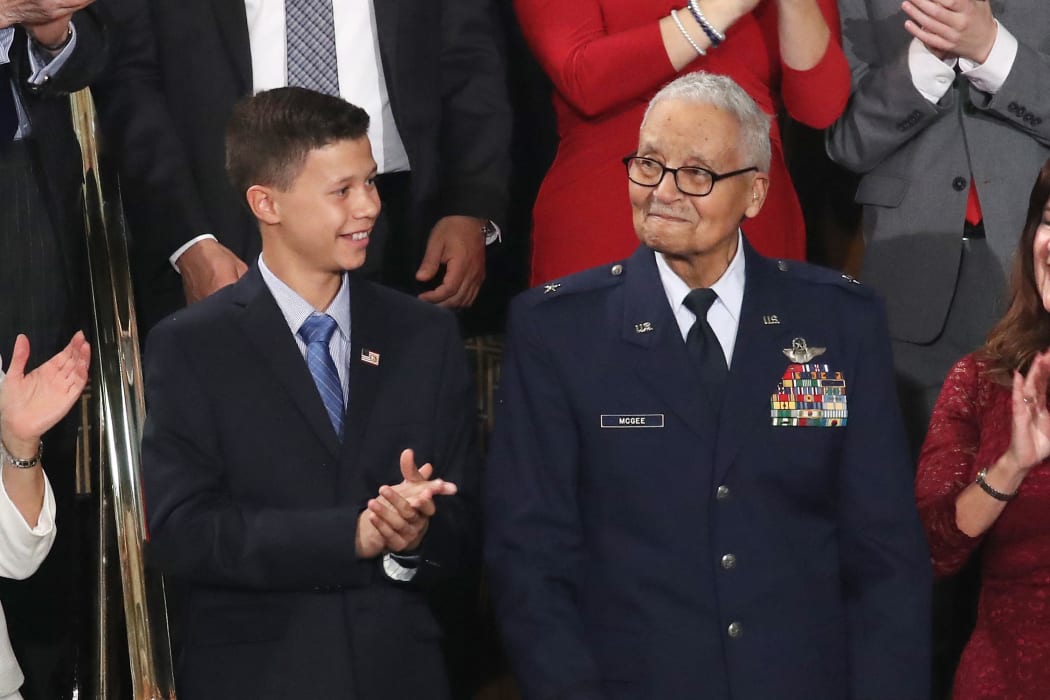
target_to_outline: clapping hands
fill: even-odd
[[[359,517],[355,544],[358,556],[362,558],[372,558],[384,552],[400,552],[413,550],[420,545],[429,525],[429,521],[436,511],[434,496],[453,495],[458,491],[456,484],[440,479],[432,479],[433,467],[429,462],[417,468],[412,449],[406,449],[400,455],[400,467],[403,481],[395,485],[380,486],[378,496],[369,500],[366,508]]]
[[[997,29],[988,0],[903,0],[902,9],[909,18],[904,25],[907,31],[922,42],[932,52],[940,58],[954,57],[965,58],[980,64],[985,62],[994,44],[997,33]]]

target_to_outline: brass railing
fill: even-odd
[[[80,489],[96,486],[99,504],[98,590],[96,601],[95,669],[83,675],[92,679],[92,687],[81,689],[81,696],[103,700],[167,700],[175,698],[172,661],[162,577],[145,565],[144,553],[148,540],[140,478],[140,444],[145,412],[142,372],[124,220],[116,177],[105,172],[99,152],[93,103],[87,91],[71,97],[73,116],[84,159],[84,195],[86,236],[95,336],[91,412],[95,418],[81,432],[97,441],[98,450],[81,449],[82,458],[93,454],[99,461],[97,470],[82,468],[77,472]],[[121,612],[127,639],[126,659],[113,658],[113,652],[123,646],[114,636],[120,634]],[[131,687],[117,679],[129,672]],[[119,580],[114,580],[113,569],[119,572]],[[94,472],[98,483],[91,484]]]

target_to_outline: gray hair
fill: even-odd
[[[729,77],[701,71],[684,74],[663,87],[650,101],[642,120],[643,126],[655,105],[666,100],[677,100],[708,105],[724,111],[734,116],[740,127],[740,147],[750,162],[763,171],[768,172],[771,160],[770,129],[770,118],[740,86]]]

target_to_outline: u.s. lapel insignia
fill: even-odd
[[[375,366],[379,366],[380,360],[380,353],[373,351],[362,347],[360,358],[362,363],[363,363]]]
[[[654,329],[651,322],[647,321],[635,324],[635,332],[639,334],[646,333],[654,331]]]
[[[561,283],[552,283],[544,285],[544,295],[549,294],[554,292],[562,286]]]
[[[848,413],[846,381],[842,372],[830,370],[828,364],[807,364],[795,363],[788,366],[770,400],[772,426],[842,427],[847,425]]]
[[[792,348],[783,348],[782,352],[793,362],[801,364],[807,363],[826,352],[826,347],[815,347],[810,348],[804,338],[794,338],[792,342]]]
[[[762,321],[764,325],[780,325],[780,320],[776,314],[772,314],[768,315],[762,315]]]

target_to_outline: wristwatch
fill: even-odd
[[[481,232],[484,237],[485,245],[487,246],[501,239],[501,233],[499,228],[490,220],[484,220],[481,226]]]
[[[42,457],[43,445],[42,439],[39,443],[37,451],[33,457],[26,459],[21,459],[13,456],[8,450],[5,444],[0,439],[0,466],[6,464],[18,469],[29,469],[38,465]]]

